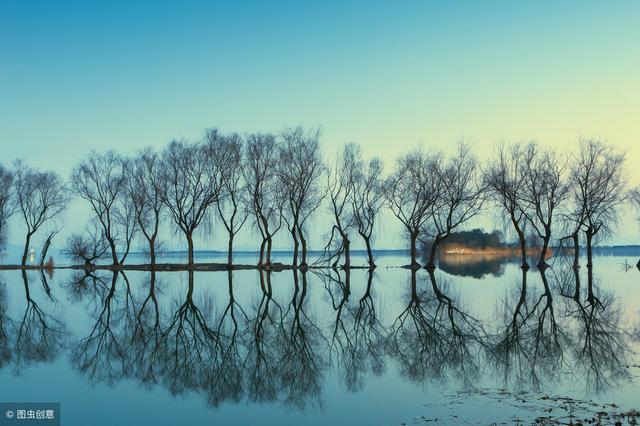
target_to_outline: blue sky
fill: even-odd
[[[115,149],[126,154],[147,146],[161,147],[172,138],[197,138],[210,125],[233,131],[278,130],[289,124],[322,125],[324,150],[329,155],[345,142],[356,141],[391,164],[398,152],[420,144],[442,150],[461,137],[471,140],[481,155],[501,140],[536,140],[554,146],[570,148],[580,136],[599,137],[629,152],[629,178],[639,184],[640,84],[640,1],[599,2],[581,1],[455,2],[416,1],[192,2],[142,1],[138,2],[0,1],[0,142],[3,164],[19,156],[37,167],[52,168],[67,177],[73,164],[90,150]],[[72,228],[83,219],[80,205],[68,213]],[[387,246],[398,242],[389,237]]]

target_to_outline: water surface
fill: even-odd
[[[154,424],[269,424],[288,425],[355,424],[396,425],[404,423],[483,424],[520,419],[526,424],[545,412],[560,416],[571,411],[584,416],[592,414],[576,401],[588,402],[595,412],[605,406],[609,412],[640,408],[638,392],[639,270],[622,268],[625,258],[599,256],[592,274],[582,267],[577,274],[558,261],[543,274],[534,269],[525,274],[513,263],[464,265],[452,260],[432,274],[393,267],[407,262],[399,256],[382,256],[374,273],[364,270],[261,273],[255,270],[227,272],[96,272],[57,270],[51,278],[36,271],[0,271],[0,401],[60,401],[64,425]],[[546,404],[560,397],[572,399],[569,408]]]

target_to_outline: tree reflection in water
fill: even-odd
[[[0,370],[10,363],[12,358],[12,351],[9,343],[10,335],[9,337],[10,328],[12,324],[7,312],[7,303],[6,286],[5,282],[0,279]]]
[[[364,375],[370,372],[376,375],[381,375],[385,370],[385,346],[386,330],[377,315],[372,295],[373,275],[373,270],[368,270],[366,291],[356,304],[349,304],[349,298],[351,294],[351,274],[349,269],[342,271],[336,269],[325,273],[319,273],[331,301],[336,316],[332,326],[330,350],[330,357],[340,376],[348,390],[354,392],[362,390],[365,386]]]
[[[613,294],[599,290],[594,283],[592,269],[587,270],[588,284],[584,301],[581,287],[579,270],[561,264],[555,271],[545,270],[538,271],[543,289],[539,294],[527,288],[527,271],[523,271],[520,290],[504,301],[498,310],[503,325],[502,330],[495,335],[490,354],[495,372],[501,374],[505,386],[528,387],[538,390],[545,384],[559,383],[562,374],[567,373],[574,377],[581,375],[588,392],[597,394],[623,382],[631,379],[627,366],[632,336],[621,325],[621,306]],[[561,295],[557,302],[553,296],[554,292]]]
[[[625,331],[621,323],[621,305],[612,293],[601,290],[588,270],[586,288],[582,288],[577,270],[558,266],[541,272],[523,271],[519,282],[497,307],[497,318],[485,323],[471,313],[445,274],[411,270],[406,305],[385,324],[377,311],[373,270],[368,272],[362,295],[354,295],[355,274],[348,270],[292,271],[290,293],[275,298],[271,271],[256,271],[260,288],[249,305],[237,299],[233,271],[227,271],[225,288],[219,297],[213,288],[222,289],[217,281],[197,292],[194,271],[182,274],[185,280],[180,296],[173,300],[161,290],[166,288],[154,271],[145,275],[139,290],[124,272],[74,271],[63,286],[72,303],[85,302],[92,319],[84,336],[69,345],[73,367],[91,382],[112,384],[129,377],[147,388],[160,384],[172,394],[198,393],[212,406],[246,400],[252,402],[278,402],[297,409],[322,404],[322,390],[327,373],[337,374],[348,391],[357,392],[365,388],[367,375],[382,375],[389,360],[396,361],[403,376],[416,383],[456,381],[466,386],[477,384],[484,370],[497,375],[504,386],[538,390],[546,383],[559,383],[566,373],[581,377],[590,392],[601,392],[632,378],[628,369],[632,332]],[[59,355],[68,337],[63,323],[48,308],[56,305],[55,286],[42,281],[46,309],[35,302],[26,272],[22,272],[26,309],[13,320],[7,308],[6,285],[0,285],[0,368],[12,364],[18,373],[31,363],[52,361]],[[322,285],[314,295],[316,305],[310,303],[309,278],[317,278]],[[327,302],[328,316],[318,317],[309,307],[320,308],[321,293]],[[203,273],[201,279],[215,281],[223,273]],[[489,334],[486,327],[492,321],[498,327]]]
[[[130,289],[127,285],[124,294],[116,292],[119,272],[113,271],[110,281],[97,276],[87,276],[80,280],[75,282],[75,286],[67,286],[78,294],[82,291],[94,300],[94,308],[97,318],[89,334],[78,342],[72,349],[71,356],[73,364],[81,373],[92,381],[101,381],[111,384],[121,379],[126,374],[126,340],[122,335],[122,329],[128,328],[127,321],[131,320],[131,316],[126,310],[132,307],[128,302],[130,295]],[[122,296],[126,299],[127,303],[122,303],[118,298]],[[88,280],[93,286],[87,285]]]
[[[614,295],[599,288],[594,281],[592,268],[587,269],[587,295],[583,301],[580,277],[578,270],[573,270],[573,274],[563,270],[563,281],[562,292],[566,294],[564,311],[566,316],[574,321],[573,344],[571,345],[575,359],[585,377],[586,388],[591,392],[599,393],[632,379],[628,366],[631,349],[629,344],[633,339],[632,334],[625,330],[621,323],[622,307]],[[573,278],[573,291],[571,291],[571,278]]]
[[[322,331],[314,321],[311,315],[305,311],[308,289],[307,272],[293,270],[294,292],[284,317],[284,332],[281,336],[281,340],[278,344],[282,350],[279,362],[281,366],[281,383],[283,387],[285,404],[300,409],[304,408],[308,403],[320,404],[321,383],[326,362],[324,358],[321,343],[327,343]],[[299,274],[302,278],[302,285],[300,285]]]
[[[429,274],[430,290],[417,291],[417,271],[413,270],[411,274],[411,291],[407,307],[396,319],[391,328],[389,340],[389,353],[400,362],[403,374],[412,380],[421,382],[427,380],[443,381],[452,377],[467,385],[473,383],[478,377],[480,369],[481,353],[480,349],[484,344],[486,333],[480,321],[465,311],[447,282],[439,285],[432,270]]]
[[[16,371],[18,372],[32,363],[49,362],[53,361],[63,347],[66,336],[66,330],[61,320],[43,310],[40,306],[32,297],[27,271],[21,270],[24,285],[25,297],[27,306],[21,319],[18,324],[14,350]]]
[[[62,350],[68,335],[64,324],[55,313],[46,312],[56,307],[50,304],[44,309],[32,296],[32,289],[27,271],[22,269],[21,274],[26,305],[23,312],[13,319],[9,315],[7,311],[6,289],[4,283],[0,283],[0,369],[12,363],[14,369],[14,373],[18,375],[33,364],[53,362]],[[51,297],[47,302],[56,302]]]
[[[501,375],[505,385],[512,385],[519,388],[530,387],[540,391],[542,377],[556,377],[561,371],[561,367],[565,366],[564,348],[569,341],[566,333],[556,319],[553,294],[544,269],[538,271],[543,288],[541,292],[528,288],[527,279],[529,272],[523,269],[520,288],[513,295],[506,297],[498,309],[499,325],[503,329],[494,336],[489,353],[496,374]]]
[[[158,290],[158,284],[155,271],[151,271],[149,275],[148,292],[137,310],[128,349],[129,359],[127,371],[134,377],[146,388],[156,384],[160,378],[163,355],[165,348],[164,332],[162,328],[157,294]]]
[[[248,397],[251,402],[271,402],[276,400],[278,396],[280,370],[282,367],[279,362],[279,352],[278,342],[282,340],[284,332],[282,320],[282,308],[273,298],[273,294],[271,282],[271,271],[259,270],[259,279],[262,292],[260,300],[256,302],[255,313],[247,324],[248,335],[246,356],[243,364],[247,375]]]

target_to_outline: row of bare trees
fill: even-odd
[[[629,192],[624,171],[625,154],[617,152],[610,146],[596,140],[583,140],[579,144],[574,155],[540,147],[537,143],[500,145],[484,175],[488,194],[497,205],[517,236],[520,246],[522,267],[528,268],[526,232],[528,228],[542,243],[538,263],[538,267],[546,267],[547,252],[554,236],[560,242],[570,239],[573,245],[574,266],[578,267],[580,244],[580,235],[584,235],[588,257],[588,266],[592,266],[592,251],[594,238],[609,235],[618,221],[620,207],[629,200],[633,191]]]
[[[31,239],[44,225],[51,230],[45,244],[46,248],[60,228],[59,216],[73,194],[88,202],[93,215],[84,234],[73,234],[67,241],[67,252],[89,264],[108,256],[114,265],[124,264],[137,234],[147,242],[151,265],[155,265],[163,220],[168,220],[187,242],[189,266],[194,266],[194,236],[198,233],[211,233],[215,221],[223,225],[228,237],[228,265],[233,266],[234,238],[249,223],[261,235],[258,267],[270,268],[274,235],[282,230],[290,234],[293,248],[292,267],[308,267],[308,229],[311,218],[325,205],[332,223],[320,262],[333,267],[351,268],[351,239],[360,237],[367,249],[369,267],[375,267],[373,242],[381,211],[387,207],[403,226],[410,245],[411,268],[418,268],[419,244],[429,248],[425,267],[434,268],[439,246],[491,203],[519,242],[522,266],[528,268],[527,249],[533,236],[539,249],[538,267],[545,267],[549,251],[566,240],[572,244],[577,267],[582,236],[591,267],[594,240],[612,233],[621,205],[630,201],[640,206],[640,191],[628,191],[624,171],[625,155],[598,140],[582,140],[572,155],[531,143],[500,144],[483,168],[468,143],[459,143],[450,156],[418,148],[399,156],[387,177],[380,158],[366,158],[358,144],[346,144],[329,164],[323,160],[319,130],[293,127],[279,133],[225,134],[211,128],[199,142],[172,141],[160,153],[148,147],[128,159],[111,151],[104,153],[91,152],[74,168],[68,185],[56,174],[31,169],[18,160],[12,169],[0,168],[0,238],[5,235],[9,216],[20,211],[27,229],[22,264],[26,263]]]

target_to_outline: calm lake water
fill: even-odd
[[[597,257],[592,277],[584,267],[576,274],[558,260],[544,275],[534,269],[523,275],[517,265],[449,259],[434,274],[391,267],[406,263],[405,257],[382,256],[373,275],[365,270],[260,273],[256,270],[227,272],[139,272],[86,274],[80,271],[57,270],[51,278],[38,272],[0,271],[0,402],[17,401],[61,402],[62,425],[120,425],[259,424],[292,425],[357,424],[369,425],[448,424],[532,423],[540,415],[587,417],[598,411],[619,412],[640,407],[639,378],[640,270],[622,268],[626,259],[634,265],[637,258]],[[250,254],[237,259],[238,264],[254,262]]]

